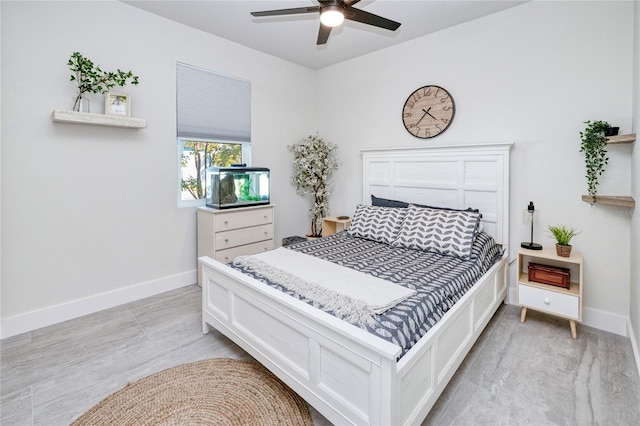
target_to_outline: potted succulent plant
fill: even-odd
[[[88,112],[88,99],[82,97],[84,93],[105,93],[115,86],[125,86],[130,78],[132,85],[137,85],[139,76],[133,75],[132,71],[125,72],[119,69],[115,73],[102,70],[99,65],[97,66],[89,59],[85,57],[79,52],[73,52],[67,64],[72,72],[69,80],[77,82],[78,93],[74,101],[73,111],[79,111]]]
[[[607,151],[607,135],[610,131],[611,127],[606,121],[585,121],[586,126],[584,132],[580,132],[581,140],[581,145],[580,152],[583,152],[585,156],[586,174],[588,188],[588,192],[592,197],[592,204],[596,202],[597,188],[599,184],[599,178],[603,173],[608,162]]]
[[[556,239],[556,251],[558,256],[565,257],[570,257],[572,248],[570,242],[573,237],[577,235],[582,232],[563,225],[554,225],[547,228],[552,233],[552,237]]]
[[[297,193],[301,195],[310,194],[312,199],[312,207],[309,211],[312,217],[311,224],[311,231],[308,237],[315,238],[322,236],[322,218],[327,216],[329,211],[330,179],[332,172],[338,168],[338,159],[336,155],[337,145],[325,142],[321,137],[310,135],[297,143],[287,147],[294,155],[294,170],[290,180],[297,185]]]

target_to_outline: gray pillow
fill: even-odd
[[[353,218],[347,231],[350,236],[363,238],[383,243],[389,244],[395,240],[402,225],[407,209],[403,209],[365,205],[360,204],[357,207]]]
[[[397,209],[408,211],[396,240],[392,242],[392,246],[429,251],[445,255],[451,255],[468,261],[480,219],[480,214],[476,212],[445,210],[421,207],[411,205],[406,209]]]
[[[371,200],[373,206],[380,206],[400,208],[407,208],[411,203],[406,202],[397,200],[381,198],[374,196],[376,195],[371,194]],[[422,207],[427,207],[435,209],[448,210],[460,211],[479,212],[479,210],[474,208],[458,209],[451,208],[447,207],[443,207],[427,205],[414,204],[415,206]]]

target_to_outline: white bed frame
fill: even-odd
[[[231,339],[268,368],[334,424],[369,424],[382,425],[419,424],[425,417],[507,294],[508,252],[501,258],[419,342],[397,362],[401,348],[240,273],[208,257],[199,258],[203,286],[202,325],[205,334],[211,325]],[[509,240],[509,152],[511,143],[446,147],[417,148],[363,151],[363,201],[369,204],[371,195],[433,205],[452,207],[477,207],[482,211],[484,229],[506,247]]]

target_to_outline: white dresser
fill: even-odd
[[[227,263],[237,256],[251,254],[274,249],[274,204],[269,205],[219,210],[205,207],[198,208],[197,215],[197,225],[198,257],[208,256],[223,263]]]

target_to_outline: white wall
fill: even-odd
[[[313,71],[161,18],[119,2],[1,2],[2,11],[2,283],[2,333],[4,337],[152,293],[196,282],[196,225],[194,208],[177,208],[177,155],[175,137],[175,61],[179,61],[252,81],[253,164],[272,168],[272,200],[276,205],[276,239],[307,231],[307,217],[299,212],[309,208],[290,183],[291,157],[285,146],[315,131],[315,108],[308,100],[313,98],[315,75]],[[75,89],[66,62],[73,51],[79,51],[106,69],[130,69],[140,76],[140,85],[122,88],[132,96],[132,115],[148,120],[147,129],[135,130],[52,123],[52,109],[71,109]],[[91,106],[93,112],[104,112],[103,95],[94,95]]]
[[[325,137],[341,146],[345,165],[337,173],[338,186],[332,199],[333,212],[350,214],[361,195],[360,148],[495,142],[513,142],[511,176],[511,259],[515,259],[516,248],[529,238],[520,214],[532,200],[539,211],[535,240],[550,248],[554,244],[545,231],[548,225],[562,223],[584,231],[572,241],[574,249],[584,253],[586,282],[584,293],[585,323],[598,323],[624,335],[628,316],[630,223],[630,211],[602,205],[591,206],[581,201],[581,194],[586,193],[583,157],[579,150],[579,134],[585,120],[605,120],[620,126],[622,134],[631,132],[633,37],[633,2],[533,2],[318,71],[320,101],[319,110]],[[410,135],[401,124],[401,109],[408,95],[417,88],[429,84],[441,85],[452,93],[457,107],[454,122],[445,133],[432,140],[419,140]],[[630,146],[611,148],[609,170],[603,177],[600,194],[630,193]]]
[[[632,217],[630,258],[631,262],[630,285],[630,313],[631,339],[634,346],[637,367],[640,372],[640,261],[640,218],[640,182],[640,142],[636,141],[634,145],[632,160],[632,193],[637,205],[636,209]],[[634,56],[633,79],[633,129],[636,134],[640,133],[640,1],[636,0],[634,14]]]

